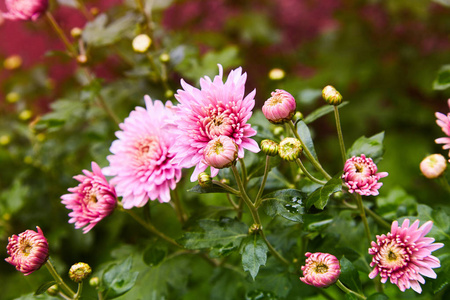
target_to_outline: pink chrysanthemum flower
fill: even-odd
[[[256,153],[260,150],[258,145],[251,137],[257,133],[247,122],[252,114],[252,110],[255,104],[255,89],[244,98],[246,73],[242,74],[241,68],[231,71],[225,83],[223,83],[223,69],[219,64],[219,75],[212,80],[206,76],[200,80],[201,89],[194,88],[182,80],[181,84],[184,90],[179,90],[175,97],[180,103],[177,107],[177,118],[174,122],[175,128],[176,142],[170,153],[177,154],[174,161],[182,167],[196,167],[191,177],[191,181],[196,181],[199,174],[204,171],[208,166],[203,159],[203,154],[208,143],[216,137],[225,136],[231,138],[238,147],[238,157],[243,158],[245,149]],[[217,176],[218,169],[211,167],[211,177]]]
[[[426,178],[431,179],[437,178],[442,175],[445,171],[447,167],[447,162],[444,156],[440,154],[432,154],[423,159],[420,164],[420,169],[422,173]]]
[[[438,144],[444,144],[442,149],[450,149],[450,112],[446,115],[442,113],[436,111],[435,115],[437,119],[436,122],[441,128],[443,132],[448,136],[436,139],[435,142]],[[448,104],[450,109],[450,99],[448,99]],[[450,150],[449,152],[449,157],[450,155]]]
[[[371,158],[366,158],[364,154],[360,154],[362,155],[359,157],[354,156],[346,161],[344,168],[344,172],[342,176],[343,181],[349,189],[350,194],[351,193],[355,192],[361,195],[367,195],[365,196],[373,195],[375,196],[379,194],[378,189],[384,184],[377,181],[382,178],[388,176],[388,172],[383,172],[377,173],[377,167]]]
[[[339,277],[341,272],[339,260],[334,256],[330,254],[326,253],[319,253],[321,252],[313,253],[307,252],[305,255],[307,258],[304,266],[300,267],[303,272],[303,277],[300,277],[300,280],[305,283],[316,287],[321,288],[327,287],[333,284],[337,281]]]
[[[142,107],[136,107],[119,127],[123,130],[115,132],[118,139],[112,143],[110,150],[113,154],[108,156],[110,166],[104,169],[105,175],[115,176],[110,182],[115,185],[118,196],[123,196],[122,203],[124,208],[140,207],[146,204],[149,199],[164,202],[170,202],[170,189],[174,189],[181,176],[181,168],[172,161],[175,154],[170,152],[176,138],[163,129],[164,123],[172,114],[172,103],[168,102],[166,106],[159,100],[152,102],[149,96],[145,96],[146,109]]]
[[[394,221],[391,227],[391,231],[386,235],[377,236],[377,242],[371,242],[372,248],[369,249],[369,254],[373,255],[372,261],[370,266],[376,268],[369,274],[369,278],[373,279],[379,274],[383,284],[389,278],[391,283],[396,284],[403,293],[407,289],[411,288],[419,294],[422,290],[419,283],[425,284],[425,281],[422,275],[430,278],[436,278],[436,273],[431,269],[440,267],[440,263],[439,259],[431,255],[433,251],[442,247],[443,243],[433,243],[435,239],[424,236],[431,230],[433,224],[430,220],[419,228],[419,220],[417,220],[409,227],[410,220],[405,219],[401,227],[398,227],[398,222]]]
[[[16,20],[25,20],[30,21],[28,20],[34,21],[38,19],[41,15],[45,13],[48,8],[48,0],[5,0],[6,7],[8,11],[2,14],[5,19]]]
[[[37,226],[37,232],[32,230],[28,230],[18,235],[14,235],[8,238],[7,252],[10,257],[6,258],[6,261],[16,267],[16,269],[26,275],[28,275],[39,269],[41,266],[45,264],[48,258],[48,243],[41,229]]]
[[[67,209],[72,210],[69,214],[70,219],[68,223],[75,223],[75,228],[78,229],[83,227],[83,233],[86,233],[92,229],[95,225],[114,211],[117,203],[117,196],[114,187],[108,183],[99,166],[94,162],[91,163],[93,173],[87,170],[83,170],[84,175],[78,175],[73,178],[81,183],[76,187],[70,188],[67,190],[71,193],[61,196],[61,203],[65,205]]]
[[[292,119],[296,109],[296,102],[294,97],[288,92],[283,90],[277,89],[276,91],[271,93],[271,97],[266,100],[262,108],[262,111],[265,117],[272,123],[277,124],[284,123]]]
[[[204,160],[206,164],[217,169],[220,169],[231,166],[231,164],[237,159],[238,148],[232,139],[226,136],[220,136],[213,139],[209,142],[205,148],[204,153]]]

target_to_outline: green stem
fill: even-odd
[[[151,232],[175,246],[180,247],[182,247],[175,240],[167,236],[154,227],[151,223],[146,222],[141,218],[133,211],[129,209],[124,209],[119,206],[119,209],[126,212],[145,228]]]
[[[244,188],[248,187],[247,186],[248,181],[246,167],[243,159],[241,157],[239,160],[241,168],[243,184]]]
[[[259,190],[257,195],[255,199],[255,206],[257,209],[260,205],[262,201],[262,199],[261,197],[263,193],[266,181],[268,176],[270,164],[269,166],[270,158],[269,154],[268,156],[267,154],[266,159],[264,173],[262,182]]]
[[[299,158],[297,158],[296,161],[297,164],[306,176],[312,181],[319,184],[324,185],[326,184],[326,181],[319,180],[309,173]]]
[[[48,10],[46,13],[46,16],[48,20],[52,27],[65,45],[67,49],[69,52],[70,56],[76,57],[77,55],[77,53],[75,49],[71,43],[69,41],[64,33],[64,32],[58,24],[51,13]]]
[[[286,123],[288,124],[296,138],[300,141],[301,145],[302,145],[303,151],[308,159],[319,172],[323,174],[323,175],[327,180],[331,180],[331,176],[325,171],[321,165],[313,156],[308,148],[304,143],[298,133],[292,120]]]
[[[345,164],[346,160],[346,150],[343,137],[340,120],[339,111],[337,106],[335,104],[334,108],[334,112],[336,123],[337,130],[339,141],[343,164]]]
[[[240,196],[240,192],[237,190],[229,186],[228,185],[221,182],[220,181],[212,180],[212,183],[219,186],[224,189],[233,194],[237,196]]]
[[[145,10],[145,4],[143,0],[136,0],[136,3],[139,10],[143,16],[144,18],[145,25],[144,29],[145,29],[147,35],[153,40],[153,31],[151,23],[151,16],[147,15],[146,11]]]
[[[383,219],[377,214],[369,208],[365,206],[364,207],[365,212],[373,218],[378,224],[382,226],[386,229],[390,229],[391,227],[391,225]],[[348,203],[344,200],[343,202],[344,206],[354,210],[358,210],[358,206],[354,206]]]
[[[353,196],[356,200],[357,205],[360,213],[361,218],[363,222],[366,236],[368,241],[369,247],[370,249],[371,245],[372,238],[371,234],[367,219],[367,218],[365,214],[364,204],[363,204],[361,195],[357,194]]]
[[[226,196],[228,200],[235,210],[238,210],[239,208],[238,203],[237,205],[231,197],[230,194],[227,193]]]
[[[83,282],[81,282],[78,284],[78,288],[77,292],[74,297],[73,300],[77,300],[80,299],[83,287]]]
[[[63,280],[57,272],[50,260],[51,259],[48,259],[45,265],[52,276],[56,281],[58,285],[64,293],[68,296],[73,299],[75,295],[75,293]]]
[[[358,298],[363,300],[368,299],[365,296],[358,293],[352,290],[351,290],[344,285],[339,279],[336,283],[336,284],[343,292],[347,294],[348,293],[352,294]]]
[[[259,232],[261,236],[265,242],[268,247],[270,252],[279,260],[283,263],[288,266],[290,265],[290,262],[285,259],[271,244],[267,239],[264,232],[261,226],[261,230]]]
[[[87,9],[83,1],[84,0],[77,0],[78,7],[84,16],[88,21],[92,21],[94,19],[92,15]]]
[[[183,223],[187,220],[187,215],[184,210],[178,194],[176,189],[173,191],[172,192],[172,197],[174,201],[172,202],[174,203],[176,212],[178,216],[180,222]]]

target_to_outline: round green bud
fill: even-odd
[[[295,120],[302,120],[303,118],[303,114],[299,111],[297,111],[294,115]]]
[[[47,293],[51,296],[55,296],[58,295],[59,289],[57,284],[55,284],[51,286],[47,289]]]
[[[169,89],[165,91],[165,98],[169,98],[168,99],[173,97],[174,93],[172,90]]]
[[[267,139],[263,140],[262,140],[260,144],[262,152],[269,156],[276,156],[278,153],[278,144],[275,142],[271,140]]]
[[[95,277],[97,276],[93,277],[89,280],[89,285],[93,287],[98,287],[99,285],[99,277]]]
[[[249,228],[248,233],[249,234],[253,234],[257,233],[262,229],[262,225],[260,224],[251,224],[253,225]]]
[[[167,53],[163,53],[159,56],[159,60],[164,63],[166,63],[170,61],[170,55]]]
[[[323,98],[328,104],[337,106],[338,105],[342,103],[342,97],[341,95],[333,86],[329,85],[322,90],[322,96]]]
[[[198,175],[198,182],[201,187],[206,188],[211,187],[212,185],[212,180],[210,176],[210,175],[205,172],[203,172]]]
[[[70,270],[69,271],[69,276],[71,280],[77,283],[79,283],[91,275],[92,271],[91,267],[87,264],[82,262],[80,262],[71,266]]]
[[[133,39],[132,43],[132,47],[135,52],[141,53],[145,53],[150,47],[152,43],[152,41],[150,37],[148,35],[144,34],[140,34]]]
[[[278,148],[278,152],[280,156],[283,160],[290,161],[294,161],[299,157],[302,152],[302,147],[300,141],[295,138],[290,137],[283,139],[280,143]]]
[[[73,38],[78,39],[81,37],[82,33],[82,29],[79,28],[79,27],[75,27],[71,29],[70,33]]]
[[[273,132],[275,136],[280,136],[284,134],[284,128],[281,126],[277,126],[273,128]]]
[[[11,92],[6,95],[6,99],[9,103],[13,103],[17,102],[20,98],[20,95],[18,93],[14,92]]]
[[[268,75],[270,80],[280,80],[284,78],[285,76],[285,71],[282,69],[278,68],[275,68],[271,69]]]

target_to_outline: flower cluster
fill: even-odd
[[[330,254],[326,253],[319,253],[321,252],[313,253],[307,252],[305,255],[307,258],[304,266],[301,267],[304,276],[299,279],[306,284],[321,288],[327,287],[335,283],[339,278],[341,272],[339,260],[334,256]]]
[[[436,278],[436,273],[431,269],[440,267],[439,259],[431,255],[433,251],[442,247],[443,243],[433,243],[435,239],[424,236],[431,230],[433,224],[430,220],[419,228],[419,220],[417,220],[410,226],[410,219],[405,219],[400,228],[395,220],[391,227],[391,231],[386,235],[377,236],[377,242],[372,242],[369,252],[373,257],[370,266],[375,268],[369,275],[371,279],[375,278],[378,274],[381,276],[381,282],[385,283],[389,278],[391,283],[396,284],[401,291],[411,288],[419,294],[422,290],[419,283],[425,284],[425,281],[422,275],[430,278]]]
[[[367,158],[363,153],[362,155],[358,157],[354,156],[346,161],[344,168],[344,172],[342,176],[343,181],[349,189],[350,194],[351,193],[355,192],[361,195],[374,195],[374,196],[379,194],[378,190],[383,184],[377,181],[389,174],[387,172],[383,172],[377,173],[377,167],[371,158]]]

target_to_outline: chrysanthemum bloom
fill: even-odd
[[[436,122],[441,128],[443,132],[448,136],[436,139],[435,142],[438,144],[444,144],[443,149],[450,149],[450,112],[446,115],[442,113],[436,111],[435,115],[437,119]],[[450,99],[448,99],[448,104],[450,108]],[[450,153],[449,151],[449,155],[450,157]]]
[[[6,258],[6,261],[16,267],[16,269],[26,275],[28,275],[39,269],[41,266],[45,264],[48,258],[48,243],[41,229],[37,226],[37,232],[32,230],[28,230],[18,235],[14,235],[8,239],[7,252],[10,257]]]
[[[266,100],[262,108],[262,111],[264,115],[271,123],[278,124],[284,123],[291,120],[295,112],[296,108],[296,102],[294,97],[288,92],[283,90],[277,89],[276,91],[271,93],[271,97]]]
[[[300,277],[300,280],[305,283],[319,288],[324,288],[329,286],[333,284],[337,281],[339,277],[341,272],[339,260],[334,256],[330,254],[326,253],[319,253],[321,252],[313,253],[308,252],[305,254],[307,258],[304,266],[300,267],[303,272],[303,277]]]
[[[205,170],[208,166],[203,159],[205,148],[210,141],[219,136],[226,136],[232,139],[238,147],[238,157],[243,158],[245,149],[256,153],[260,150],[258,145],[251,137],[257,134],[247,122],[252,114],[252,110],[255,104],[255,89],[244,98],[246,73],[242,74],[241,68],[231,71],[225,83],[223,83],[223,69],[219,64],[219,75],[212,80],[206,76],[200,80],[201,89],[194,88],[181,79],[182,90],[178,90],[175,97],[180,103],[177,107],[177,119],[173,122],[176,127],[174,131],[176,143],[170,152],[177,155],[174,161],[182,167],[189,168],[195,166],[195,169],[191,177],[191,181],[196,181],[198,175]],[[211,177],[215,177],[219,170],[211,166]]]
[[[230,137],[226,136],[219,136],[209,141],[205,148],[204,153],[204,162],[209,166],[219,169],[225,168],[231,166],[236,159],[238,154],[238,147]]]
[[[281,158],[288,161],[294,161],[299,157],[302,152],[303,149],[299,140],[295,138],[289,137],[288,138],[284,138],[279,144],[278,149],[278,153]]]
[[[420,164],[420,169],[422,173],[426,178],[431,179],[437,178],[443,174],[447,167],[447,162],[444,156],[440,154],[432,154],[423,159],[421,163]]]
[[[146,204],[149,199],[164,202],[170,202],[170,189],[174,189],[181,176],[181,168],[172,160],[175,154],[169,152],[177,138],[168,133],[163,127],[165,120],[172,115],[172,103],[167,102],[166,106],[159,100],[152,102],[149,96],[145,96],[146,109],[142,107],[136,107],[119,127],[123,130],[115,132],[118,139],[111,144],[110,151],[114,154],[107,156],[110,166],[103,169],[106,175],[115,176],[110,182],[115,185],[117,195],[122,197],[122,203],[124,208],[140,207]]]
[[[77,186],[67,190],[71,193],[61,196],[61,203],[65,205],[67,209],[72,210],[69,214],[70,219],[68,223],[75,223],[75,228],[78,229],[83,227],[83,233],[86,233],[92,229],[95,225],[114,211],[117,203],[117,196],[114,187],[108,183],[99,166],[95,162],[91,162],[92,172],[87,170],[83,170],[84,175],[78,175],[73,178],[81,183]]]
[[[8,11],[2,14],[5,19],[16,20],[29,20],[34,21],[38,19],[41,15],[45,13],[48,8],[48,0],[5,0],[6,7]]]
[[[436,278],[436,273],[431,269],[440,267],[440,263],[439,259],[431,255],[433,251],[442,247],[443,243],[433,243],[435,239],[424,236],[431,230],[433,224],[430,220],[419,228],[419,220],[417,220],[409,227],[410,220],[405,219],[401,227],[398,226],[398,222],[394,221],[391,227],[391,231],[386,235],[377,236],[377,242],[371,242],[372,248],[369,249],[369,254],[373,255],[372,261],[370,266],[376,268],[368,275],[371,279],[375,278],[379,273],[383,284],[389,278],[391,283],[396,284],[402,292],[407,289],[411,288],[419,294],[422,290],[419,283],[425,284],[425,281],[422,275],[430,278]]]
[[[377,173],[377,167],[371,158],[366,158],[364,154],[358,157],[354,156],[346,161],[344,168],[344,172],[342,177],[346,185],[349,189],[350,194],[351,193],[355,192],[361,195],[374,195],[374,196],[379,194],[378,190],[383,184],[377,181],[389,174],[387,172],[383,172]]]

